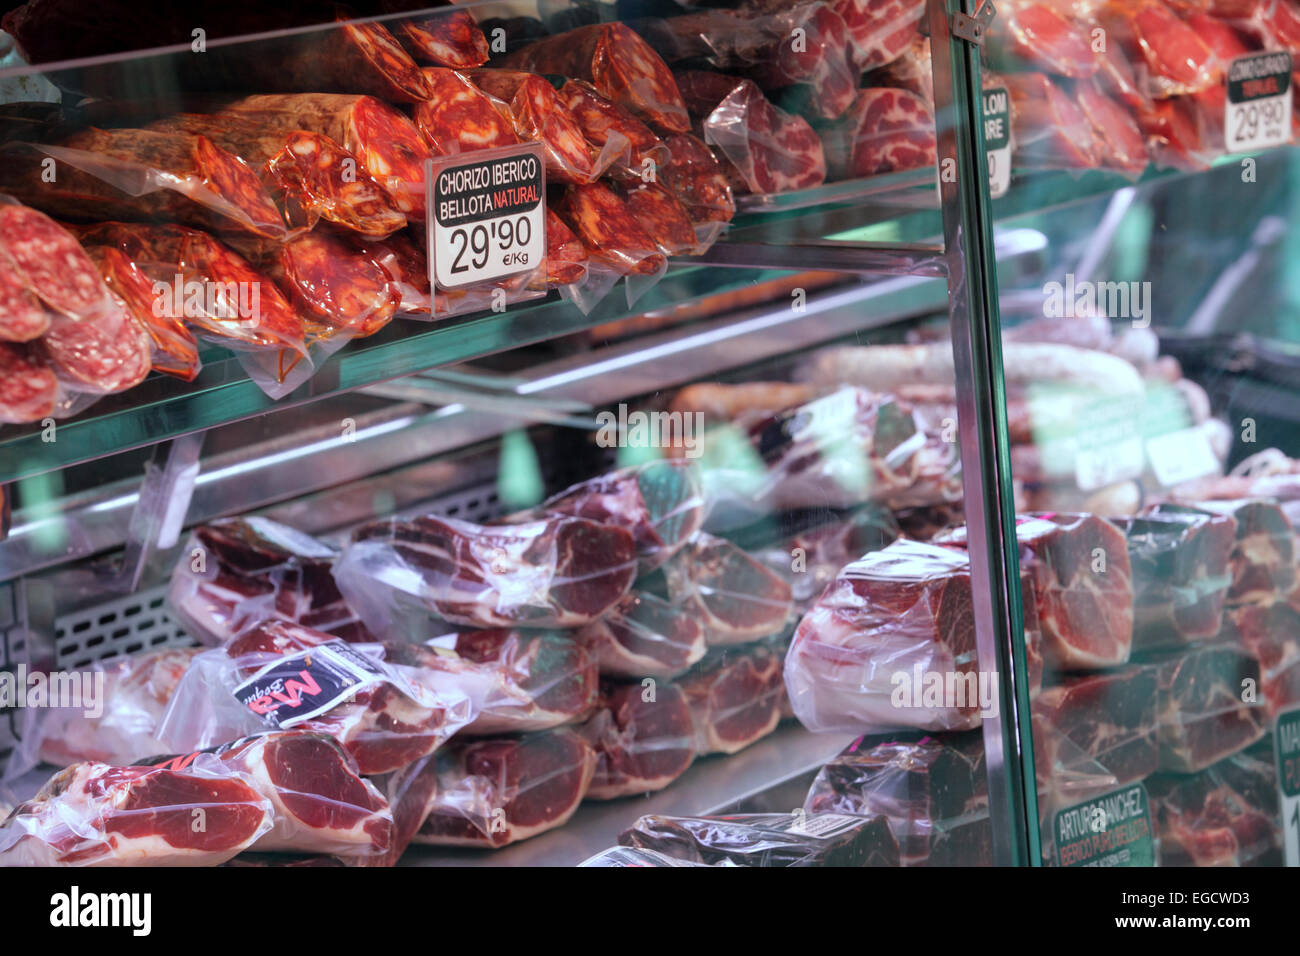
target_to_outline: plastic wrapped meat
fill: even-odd
[[[1278,602],[1268,605],[1247,604],[1228,610],[1223,636],[1246,650],[1259,664],[1259,686],[1270,720],[1275,719],[1278,714],[1300,704],[1300,613],[1294,607],[1295,595],[1290,603]]]
[[[752,557],[729,541],[700,532],[664,568],[670,600],[702,626],[706,643],[712,648],[740,644],[779,634],[785,628],[792,609],[791,586]]]
[[[1161,867],[1280,866],[1283,862],[1283,847],[1277,823],[1278,813],[1276,771],[1272,763],[1248,754],[1238,754],[1194,776],[1157,776],[1146,781],[1159,834],[1159,862]]]
[[[1115,519],[1127,538],[1133,577],[1134,603],[1134,650],[1142,652],[1214,639],[1221,629],[1224,604],[1231,581],[1227,564],[1235,540],[1236,522],[1229,516],[1166,512],[1147,517]]]
[[[1044,687],[1033,704],[1036,760],[1045,760],[1048,765],[1077,763],[1069,757],[1077,749],[1115,776],[1115,786],[1121,786],[1141,780],[1156,770],[1158,764],[1157,675],[1154,668],[1143,665],[1131,665],[1108,673],[1068,677],[1057,685]]]
[[[333,736],[355,760],[361,773],[369,775],[393,771],[436,750],[449,736],[471,723],[476,714],[475,704],[454,673],[385,663],[380,646],[348,643],[298,625],[271,619],[241,632],[223,646],[197,655],[172,696],[157,733],[173,752],[188,753],[261,731],[299,727]]]
[[[390,851],[394,817],[385,796],[369,781],[359,775],[357,765],[339,743],[327,735],[297,730],[257,735],[220,746],[213,753],[223,764],[247,779],[273,804],[273,827],[257,839],[254,848],[260,852],[318,853],[345,856],[380,856]],[[150,762],[180,770],[202,755],[186,755]]]
[[[788,652],[784,674],[793,710],[803,724],[813,731],[872,732],[905,727],[935,730],[964,730],[979,726],[981,706],[968,557],[962,552],[902,539],[845,567],[800,623]]]
[[[626,155],[616,161],[612,170],[617,175],[641,179],[647,171],[659,169],[669,161],[669,151],[659,136],[628,110],[599,93],[590,83],[569,79],[559,91],[560,100],[575,118],[588,142],[602,151],[613,142],[617,148],[621,140],[627,140]]]
[[[1115,169],[1135,178],[1142,174],[1149,162],[1148,147],[1137,119],[1129,109],[1103,91],[1096,79],[1079,82],[1075,88],[1075,96],[1079,107],[1092,125],[1094,135],[1101,148],[1100,161],[1103,167]]]
[[[92,668],[103,673],[102,712],[98,717],[85,716],[81,709],[52,709],[45,712],[34,735],[24,734],[23,749],[35,746],[38,759],[61,767],[84,760],[122,766],[167,750],[156,733],[167,704],[199,648],[168,648],[162,650],[110,659],[93,664]]]
[[[363,625],[347,605],[332,578],[332,564],[338,552],[323,543],[289,527],[258,517],[223,519],[194,528],[172,576],[168,597],[170,609],[191,636],[212,647],[222,643],[249,625],[271,618],[297,623],[350,640],[369,640]]]
[[[715,753],[735,753],[771,733],[780,722],[785,695],[780,655],[761,643],[748,648],[727,649],[713,653],[677,681],[689,704],[695,729],[697,755],[702,756]]]
[[[201,755],[183,769],[132,766],[118,767],[96,762],[77,763],[55,775],[32,800],[19,806],[0,826],[0,865],[53,866],[210,866],[222,863],[248,848],[273,827],[273,805],[246,775],[235,773],[216,756]],[[196,812],[202,812],[203,827],[195,826]]]
[[[885,818],[821,814],[815,815],[771,813],[702,817],[643,816],[619,837],[621,845],[660,852],[689,862],[762,867],[808,866],[853,867],[895,867],[899,865],[898,847]]]
[[[1134,62],[1145,65],[1151,94],[1162,98],[1201,92],[1220,82],[1223,75],[1222,66],[1203,37],[1161,0],[1139,0],[1135,3],[1111,1],[1099,9],[1100,22],[1114,41],[1124,48]]]
[[[432,639],[422,644],[386,643],[384,659],[393,664],[443,670],[462,677],[461,685],[475,700],[478,716],[460,735],[488,735],[537,731],[584,719],[596,705],[598,697],[596,661],[584,646],[565,632],[509,630],[465,631]]]
[[[1027,68],[1074,79],[1093,77],[1099,69],[1099,58],[1092,46],[1088,26],[1075,19],[1057,3],[1046,0],[1012,0],[999,6],[998,15],[989,32],[990,55],[995,65],[1002,69]]]
[[[859,72],[870,71],[906,58],[907,52],[920,33],[920,24],[927,9],[923,0],[835,0],[831,5],[846,23],[851,46],[850,51],[851,62]]]
[[[1233,517],[1236,521],[1236,540],[1229,558],[1232,581],[1227,597],[1228,605],[1250,603],[1268,603],[1290,592],[1296,581],[1295,531],[1281,507],[1272,501],[1256,500],[1199,502],[1189,507],[1200,511]],[[1151,510],[1153,515],[1185,512],[1186,508],[1176,505],[1161,505]]]
[[[688,769],[695,757],[695,732],[690,708],[684,693],[672,684],[665,682],[648,688],[638,684],[606,684],[602,686],[600,705],[591,718],[576,729],[591,745],[598,755],[596,769],[586,799],[604,800],[662,790]]]
[[[932,433],[905,402],[861,388],[849,387],[775,414],[746,414],[733,426],[707,432],[703,443],[710,491],[719,502],[743,496],[742,506],[782,510],[798,508],[847,508],[873,501],[895,508],[932,504],[960,497],[960,478],[954,443],[943,441],[938,431]],[[742,456],[727,439],[738,429],[753,449],[753,457]]]
[[[1014,73],[1003,76],[1012,100],[1012,122],[1016,148],[1017,161],[1027,168],[1068,169],[1094,168],[1100,164],[1104,149],[1097,140],[1088,117],[1073,98],[1053,79],[1042,73]]]
[[[760,195],[812,188],[821,185],[826,179],[827,167],[821,139],[804,118],[783,110],[769,102],[757,85],[747,80],[740,80],[702,123],[704,139],[725,155],[737,172],[740,182],[735,184]]]
[[[808,813],[849,814],[862,817],[885,816],[899,844],[902,863],[907,866],[992,865],[992,830],[988,815],[987,780],[982,736],[977,730],[963,734],[946,734],[912,740],[879,742],[872,746],[861,737],[820,770],[803,804]]]
[[[661,565],[685,545],[701,526],[707,505],[701,491],[699,471],[692,462],[678,460],[653,462],[619,470],[571,487],[552,497],[537,508],[538,512],[569,515],[623,528],[630,532],[635,540],[640,572],[645,573]]]
[[[582,241],[592,262],[601,264],[618,275],[659,277],[667,267],[667,259],[654,240],[637,221],[624,201],[604,183],[594,182],[569,188],[559,195],[554,204],[557,213]]]
[[[1242,650],[1230,646],[1216,645],[1192,649],[1154,665],[1158,673],[1160,770],[1181,773],[1196,772],[1251,745],[1267,732],[1267,708],[1260,704],[1243,700],[1246,688],[1259,685],[1259,665]]]
[[[853,102],[843,118],[825,132],[827,164],[833,179],[860,178],[937,165],[937,141],[932,107],[918,95],[905,89],[876,87],[858,91]]]
[[[581,626],[598,618],[625,596],[637,572],[634,536],[625,529],[563,514],[517,524],[485,526],[433,516],[375,522],[358,530],[335,568],[335,577],[345,598],[358,610],[369,629],[383,639],[394,639],[413,627],[418,637],[429,615],[472,628]]]
[[[1032,586],[1023,593],[1027,604],[1032,595],[1043,640],[1045,664],[1049,670],[1087,670],[1118,666],[1128,661],[1133,641],[1134,604],[1131,562],[1125,537],[1117,526],[1094,515],[1057,513],[1019,517],[1016,528],[1022,573],[1027,573]],[[937,537],[935,543],[966,547],[965,528]]]
[[[537,734],[453,743],[438,756],[439,786],[431,810],[413,841],[420,844],[498,848],[563,825],[570,818],[587,792],[597,765],[596,751],[577,733],[565,727]]]
[[[634,590],[598,620],[582,628],[576,636],[596,659],[601,675],[640,679],[648,677],[670,678],[682,673],[704,656],[707,646],[703,628],[695,616],[651,593]]]

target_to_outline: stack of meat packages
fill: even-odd
[[[194,529],[173,576],[168,605],[201,647],[170,649],[104,662],[106,708],[98,718],[61,710],[43,712],[15,759],[67,767],[0,826],[0,862],[54,864],[393,864],[410,843],[494,849],[563,825],[584,800],[607,800],[661,790],[683,774],[698,756],[735,753],[771,733],[785,714],[781,638],[788,633],[793,598],[788,583],[734,544],[701,531],[706,508],[692,462],[659,462],[618,472],[568,489],[531,511],[488,526],[433,516],[377,521],[359,528],[341,551],[266,518],[226,519]],[[206,808],[206,832],[190,832],[195,807]]]
[[[1151,161],[1165,167],[1187,170],[1205,169],[1224,149],[1227,67],[1235,58],[1262,51],[1300,52],[1300,7],[1292,0],[1207,0],[1010,0],[1001,4],[989,34],[990,60],[999,77],[985,83],[1003,82],[1010,92],[1017,167],[1073,170],[1107,168],[1137,178]]]
[[[1110,519],[1087,513],[1025,513],[1017,521],[1027,676],[1045,853],[1050,857],[1053,813],[1137,782],[1148,781],[1159,836],[1169,839],[1165,862],[1274,861],[1280,838],[1268,761],[1259,758],[1273,714],[1294,700],[1296,650],[1294,533],[1281,507],[1268,499],[1151,505],[1138,516]],[[807,811],[886,815],[901,846],[904,864],[989,862],[986,790],[979,765],[981,717],[997,712],[978,671],[965,529],[958,526],[923,542],[902,538],[845,566],[806,613],[790,644],[785,674],[793,711],[808,728],[868,734],[824,769],[808,798]],[[933,696],[915,690],[933,683]]]

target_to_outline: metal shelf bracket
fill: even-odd
[[[982,46],[985,33],[996,15],[996,11],[991,0],[983,0],[972,15],[961,12],[953,13],[951,21],[951,31],[954,36],[967,41],[977,46]]]

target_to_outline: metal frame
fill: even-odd
[[[964,503],[970,550],[973,606],[979,667],[999,673],[999,716],[983,721],[995,865],[1041,865],[1038,807],[1031,741],[1021,599],[1002,358],[996,262],[992,255],[992,206],[983,133],[979,54],[983,30],[970,30],[971,22],[987,23],[992,7],[986,0],[930,0],[929,16],[940,168],[949,160],[956,161],[956,176],[940,180],[955,370],[957,384],[958,420],[963,467]]]

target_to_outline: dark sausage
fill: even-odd
[[[629,211],[655,242],[659,249],[670,256],[683,255],[696,248],[698,240],[691,218],[683,204],[665,187],[656,183],[640,183],[624,188],[621,193]]]

